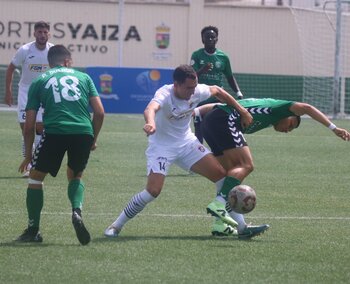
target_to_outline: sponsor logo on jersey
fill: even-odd
[[[193,109],[188,109],[190,110],[182,111],[178,111],[180,112],[174,111],[173,111],[171,115],[169,117],[170,120],[178,120],[185,119],[190,116],[192,115]]]
[[[41,73],[44,72],[49,69],[49,65],[47,64],[30,64],[29,66],[29,70],[33,72],[37,72]]]

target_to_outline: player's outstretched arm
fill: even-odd
[[[253,121],[253,118],[251,114],[242,106],[238,103],[238,101],[234,99],[231,95],[222,88],[217,86],[210,86],[210,90],[213,97],[214,95],[219,101],[227,104],[228,105],[232,106],[238,111],[241,116],[241,123],[243,128],[247,128]]]
[[[315,107],[309,104],[305,103],[299,103],[299,102],[294,104],[290,107],[290,111],[299,116],[306,115],[308,115],[315,120],[320,123],[332,130],[334,134],[346,141],[350,141],[350,133],[346,130],[338,127],[330,121],[328,117]]]
[[[199,116],[200,118],[201,121],[203,117],[210,111],[215,107],[213,106],[220,104],[218,103],[208,103],[210,104],[205,104],[195,108],[194,111],[193,115],[195,116]]]

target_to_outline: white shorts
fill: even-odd
[[[26,87],[20,86],[18,92],[18,108],[17,106],[18,122],[20,123],[24,123],[26,115],[25,110],[28,98],[29,85],[28,87]],[[40,107],[37,113],[36,121],[38,122],[42,122],[43,120],[43,108]]]
[[[151,171],[155,173],[159,173],[166,176],[169,170],[170,166],[174,163],[186,171],[190,171],[191,167],[197,162],[205,156],[211,153],[210,151],[197,140],[192,140],[182,146],[171,147],[164,145],[158,145],[153,143],[149,145],[145,153],[147,158],[147,175],[149,175]]]

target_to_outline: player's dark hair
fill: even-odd
[[[50,48],[48,52],[48,61],[51,68],[54,67],[58,66],[63,64],[66,59],[71,59],[71,54],[69,50],[65,47],[62,45],[55,45]]]
[[[39,21],[37,22],[36,22],[34,26],[34,30],[36,30],[40,28],[45,28],[49,30],[50,30],[50,24],[44,21]]]
[[[182,83],[184,83],[187,78],[195,80],[197,77],[197,75],[195,71],[192,66],[188,65],[180,65],[174,70],[173,75],[173,80],[181,84]]]
[[[296,116],[297,120],[297,124],[295,128],[298,128],[301,122],[301,117],[300,116]]]
[[[216,34],[218,38],[219,32],[219,31],[217,27],[213,26],[207,26],[205,27],[201,30],[201,34],[202,38],[204,34],[206,31],[213,30]]]

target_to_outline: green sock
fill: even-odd
[[[84,183],[79,179],[74,179],[72,180],[71,180],[68,186],[68,196],[71,203],[73,209],[76,208],[77,208],[81,209],[83,204],[84,194],[84,188],[85,190]]]
[[[43,190],[41,189],[32,189],[28,187],[27,190],[26,204],[27,208],[28,216],[28,227],[34,227],[39,228],[41,211],[43,207]]]
[[[232,188],[240,184],[241,182],[237,179],[233,177],[229,176],[228,175],[225,179],[222,187],[218,193],[218,195],[222,196],[226,201],[228,197],[228,194]]]

